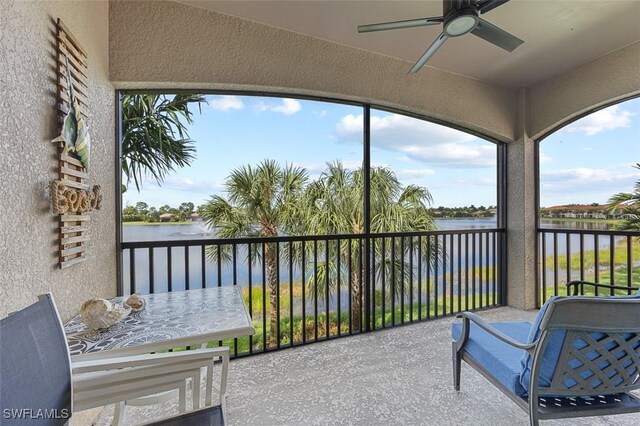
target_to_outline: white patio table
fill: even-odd
[[[240,337],[254,334],[254,329],[239,287],[234,286],[189,290],[145,295],[146,305],[143,310],[132,313],[106,330],[100,331],[90,331],[81,321],[79,315],[73,318],[64,326],[71,357],[76,361],[142,354],[164,350],[187,345],[198,345],[221,340]],[[122,303],[126,297],[112,298],[111,302]]]
[[[239,287],[233,286],[180,291],[145,295],[146,305],[142,311],[134,312],[104,331],[91,331],[83,324],[78,315],[65,325],[65,331],[72,361],[96,360],[128,355],[138,355],[190,345],[203,345],[207,343],[254,334],[254,329]],[[127,405],[147,405],[160,403],[175,397],[178,391],[172,391],[126,401]],[[114,425],[123,424],[125,402],[115,404]],[[116,303],[122,303],[127,297],[119,297],[110,300]],[[199,408],[200,402],[194,395],[194,409]],[[211,393],[206,395],[206,404],[211,404]],[[219,389],[222,399],[223,389]]]

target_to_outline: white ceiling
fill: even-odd
[[[524,40],[524,44],[509,53],[470,34],[447,42],[429,62],[430,66],[507,87],[526,87],[578,66],[609,52],[640,40],[640,0],[513,0],[483,15],[483,18]],[[442,15],[442,2],[438,0],[416,1],[394,0],[353,0],[349,1],[319,0],[276,1],[268,0],[218,1],[212,0],[179,0],[184,3],[252,20],[273,26],[410,61],[414,63],[443,29],[436,26],[361,34],[357,34],[356,25]]]

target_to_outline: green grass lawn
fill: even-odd
[[[612,282],[616,285],[627,286],[629,277],[626,239],[614,246],[613,257],[613,278],[611,274],[611,249],[598,249],[598,266],[602,269],[598,269],[598,276],[596,281],[596,267],[595,250],[585,251],[582,257],[584,265],[583,277],[585,281],[597,282],[608,284]],[[566,273],[568,264],[572,279],[578,279],[580,275],[581,253],[572,253],[570,257],[566,255],[559,255],[557,260],[558,270],[558,295],[566,295]],[[637,262],[640,258],[640,240],[631,239],[631,260]],[[547,279],[546,290],[545,294],[540,288],[540,295],[542,301],[554,294],[555,287],[552,279]],[[640,282],[640,265],[631,267],[631,280],[632,286],[638,286]],[[544,259],[544,266],[546,270],[554,271],[554,259],[552,254]],[[595,291],[591,288],[585,286],[585,294],[594,295]],[[613,293],[620,295],[628,293],[621,290]],[[599,290],[600,295],[604,290]]]
[[[449,293],[445,296],[439,294],[435,299],[433,289],[433,278],[428,284],[424,279],[420,291],[423,300],[418,307],[418,285],[415,281],[413,287],[414,295],[412,307],[408,287],[404,297],[404,310],[398,294],[392,310],[389,282],[386,287],[384,312],[382,308],[382,293],[379,282],[375,292],[373,322],[375,329],[383,328],[383,315],[385,327],[430,318],[454,314],[461,311],[493,305],[494,293],[490,292],[486,294],[477,294],[473,298],[472,287],[473,276],[469,275],[469,297],[467,302],[465,288],[461,287],[461,296],[459,305],[457,290],[454,290],[453,299]],[[316,340],[316,332],[313,295],[313,288],[306,287],[305,320],[301,316],[302,285],[301,281],[288,282],[283,280],[280,284],[280,345],[285,347],[291,344],[293,334],[293,344]],[[262,285],[253,286],[250,295],[248,287],[242,285],[242,294],[248,308],[250,307],[255,334],[250,338],[254,351],[263,351],[265,331],[268,340],[270,327],[269,305],[270,293],[267,287],[264,299]],[[337,310],[330,310],[328,317],[328,336],[333,337],[349,333],[349,318],[348,307],[341,311],[339,321]],[[317,340],[327,339],[327,316],[324,307],[325,293],[318,291]],[[482,288],[486,289],[487,272],[491,283],[493,279],[493,268],[487,269],[476,267],[476,289],[480,288],[479,276],[482,276]],[[237,354],[248,353],[250,348],[250,340],[248,336],[237,339]],[[224,346],[229,346],[232,354],[236,354],[234,338],[222,342]],[[290,310],[291,292],[293,292],[294,308],[293,319]],[[266,331],[263,322],[263,299],[266,306]],[[444,278],[448,288],[451,281],[448,273]],[[218,346],[218,342],[212,342],[207,345],[212,348]],[[467,281],[464,272],[460,277],[463,284]],[[335,302],[336,295],[333,291],[329,298]],[[428,308],[425,301],[430,288]],[[455,283],[458,279],[457,272],[453,276]],[[357,329],[353,328],[352,333],[358,333]],[[175,348],[179,350],[186,348]]]
[[[458,305],[457,293],[455,293],[452,306],[449,294],[445,297],[440,295],[435,302],[431,297],[428,311],[424,300],[418,309],[418,300],[414,299],[413,309],[410,309],[409,296],[405,295],[404,313],[399,300],[392,311],[390,299],[385,302],[384,319],[384,326],[389,327],[393,324],[397,325],[414,321],[454,314],[458,312],[474,308],[474,301],[470,295],[468,305],[462,292],[461,305]],[[289,315],[289,287],[281,288],[280,323],[280,346],[285,347],[291,344],[292,329],[294,345],[303,343],[303,334],[306,342],[316,341],[316,332],[313,300],[307,300],[306,307],[306,317],[304,322],[297,305],[292,321]],[[252,290],[253,325],[256,332],[251,338],[247,337],[237,338],[237,354],[249,353],[251,343],[255,352],[261,352],[264,347],[264,340],[265,332],[262,313],[262,288],[256,288]],[[329,314],[328,319],[329,337],[335,337],[349,334],[349,313],[342,311],[338,322],[338,313],[332,309]],[[317,340],[323,340],[327,338],[327,319],[326,312],[319,306],[317,318]],[[383,327],[383,313],[381,299],[381,293],[377,290],[376,297],[374,319],[374,328],[379,329]],[[475,295],[475,308],[485,307],[493,303],[493,292],[486,295]],[[236,354],[236,344],[232,338],[222,341],[223,346],[229,346],[232,355]],[[301,283],[294,283],[294,296],[301,297]],[[266,320],[266,335],[269,339],[270,318],[267,313]],[[243,295],[248,307],[248,289],[243,287]],[[210,342],[207,347],[217,347],[219,342]],[[174,351],[185,350],[187,347],[177,347]],[[352,333],[357,334],[358,330],[352,327]],[[267,310],[268,308],[269,295],[267,291]],[[426,291],[426,283],[422,289]]]
[[[376,329],[383,328],[383,316],[385,327],[438,316],[450,315],[461,311],[492,306],[494,293],[472,295],[472,275],[468,277],[469,289],[469,297],[467,301],[464,284],[468,281],[463,270],[462,276],[445,274],[444,278],[448,288],[450,281],[457,283],[459,278],[462,283],[460,304],[456,289],[451,299],[450,294],[434,296],[434,283],[432,278],[428,284],[424,279],[420,290],[423,299],[419,308],[417,296],[418,288],[415,281],[413,306],[410,305],[409,290],[404,293],[404,311],[398,296],[392,310],[389,283],[387,282],[385,298],[385,310],[382,309],[382,294],[379,282],[374,292],[373,324]],[[314,311],[313,290],[308,287],[305,292],[306,304],[306,316],[304,321],[301,314],[302,285],[300,281],[288,282],[283,280],[280,284],[280,346],[284,347],[306,341],[323,340],[327,338],[327,324],[329,338],[349,333],[349,313],[344,311],[340,313],[340,318],[335,310],[330,310],[328,317],[323,307],[326,293],[318,291],[317,336]],[[265,347],[264,338],[270,334],[269,298],[270,294],[267,287],[264,295],[262,285],[254,285],[250,296],[248,287],[242,286],[242,293],[247,307],[251,306],[251,311],[255,333],[251,338],[247,337],[226,340],[221,343],[230,347],[232,354],[248,353],[251,345],[255,352],[261,352]],[[572,252],[571,256],[561,255],[557,256],[557,264],[559,269],[557,290],[560,295],[566,294],[566,268],[569,264],[574,279],[579,276],[580,254]],[[619,285],[628,285],[626,242],[623,241],[614,248],[614,282]],[[602,268],[599,272],[598,280],[603,283],[609,283],[611,279],[609,266],[610,249],[601,249],[599,253],[598,265]],[[595,281],[595,251],[585,251],[583,255],[585,281]],[[486,289],[485,281],[488,274],[490,284],[493,280],[493,266],[488,269],[476,267],[476,287]],[[631,253],[632,259],[640,259],[640,241],[633,240]],[[631,273],[633,283],[640,283],[640,266],[634,266]],[[547,268],[553,268],[554,263],[553,254],[544,258],[544,263]],[[546,297],[551,296],[555,290],[553,283],[548,281]],[[295,302],[293,318],[290,311],[291,291]],[[267,310],[266,320],[263,324],[263,299]],[[593,289],[585,288],[585,294],[594,294]],[[425,299],[428,292],[430,301],[428,308]],[[219,342],[210,342],[209,347],[216,347]],[[330,298],[335,301],[336,295],[333,291]],[[619,291],[615,294],[626,294],[626,291]],[[349,284],[343,282],[345,291]],[[482,285],[478,282],[482,276]],[[352,333],[359,333],[354,328]]]
[[[443,316],[474,308],[473,300],[470,296],[468,306],[463,293],[461,299],[461,306],[458,305],[457,292],[451,305],[450,297],[438,297],[435,304],[431,298],[428,312],[424,301],[418,310],[418,300],[414,300],[413,310],[409,308],[409,296],[405,294],[405,307],[404,312],[399,302],[391,309],[390,299],[385,302],[384,321],[386,327],[391,326],[393,320],[395,325],[417,320]],[[300,314],[295,312],[292,321],[289,315],[289,287],[281,288],[280,323],[280,347],[290,346],[292,331],[294,344],[302,344],[304,335],[307,342],[316,340],[316,332],[313,300],[307,300],[306,307],[306,317],[304,321]],[[256,333],[250,339],[255,352],[263,351],[265,330],[262,320],[262,288],[254,288],[252,291],[253,325]],[[349,334],[349,312],[340,312],[340,322],[336,311],[332,310],[328,317],[329,338]],[[327,319],[326,312],[319,305],[317,319],[317,340],[323,340],[327,338]],[[381,294],[377,291],[374,318],[374,325],[376,329],[383,328]],[[493,292],[486,295],[475,295],[475,308],[485,307],[493,302]],[[248,353],[250,348],[250,342],[249,337],[237,338],[237,354]],[[235,355],[235,343],[233,338],[222,341],[223,346],[229,346],[232,354]],[[301,283],[294,283],[294,296],[301,297]],[[266,315],[266,335],[268,340],[270,327],[270,316]],[[243,295],[248,307],[248,289],[243,287]],[[209,342],[208,347],[218,347],[218,342]],[[358,333],[358,329],[352,329],[352,333]],[[184,346],[173,350],[183,350]],[[267,291],[267,310],[269,295]],[[296,305],[296,311],[301,311]]]
[[[581,260],[581,255],[577,251],[577,246],[572,251],[570,258],[566,255],[558,255],[558,267],[566,270],[568,261],[572,271],[580,268]],[[627,255],[626,240],[621,240],[614,248],[614,265],[627,265]],[[601,267],[610,266],[610,258],[611,250],[608,248],[598,250],[598,265]],[[585,269],[592,268],[595,266],[595,249],[589,251],[585,251],[582,257]],[[640,241],[632,239],[632,244],[631,257],[636,260],[640,260]],[[552,254],[545,257],[545,267],[549,268],[553,268],[554,264],[554,259]]]

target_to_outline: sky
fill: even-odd
[[[194,123],[189,126],[188,135],[196,141],[197,157],[192,164],[169,175],[161,185],[150,179],[145,180],[139,193],[132,183],[123,196],[124,205],[145,201],[151,206],[171,205],[176,206],[183,202],[193,202],[196,206],[205,202],[214,194],[225,196],[225,179],[231,170],[243,165],[256,164],[265,159],[274,159],[283,164],[290,164],[306,168],[312,180],[318,178],[328,162],[340,161],[349,169],[360,167],[362,160],[363,120],[361,107],[324,102],[281,98],[221,95],[208,95],[200,113],[194,108]],[[371,161],[374,166],[384,166],[394,171],[403,185],[412,184],[424,186],[431,192],[434,206],[458,207],[472,205],[496,205],[496,145],[459,130],[401,115],[371,110]],[[541,143],[541,205],[604,202],[615,192],[630,191],[640,172],[630,166],[640,160],[640,100],[634,100],[597,112],[564,128]]]
[[[631,167],[640,161],[640,98],[635,98],[598,111],[572,123],[549,136],[540,143],[540,206],[545,207],[574,203],[579,204],[606,203],[613,194],[621,192],[632,192],[634,183],[640,179],[640,170]]]

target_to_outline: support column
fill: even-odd
[[[523,88],[518,90],[518,110],[516,139],[507,145],[507,160],[506,173],[507,187],[506,191],[507,275],[507,304],[520,309],[535,309],[536,301],[536,237],[537,217],[536,142],[529,137],[528,127],[529,121],[529,96],[528,89]]]

